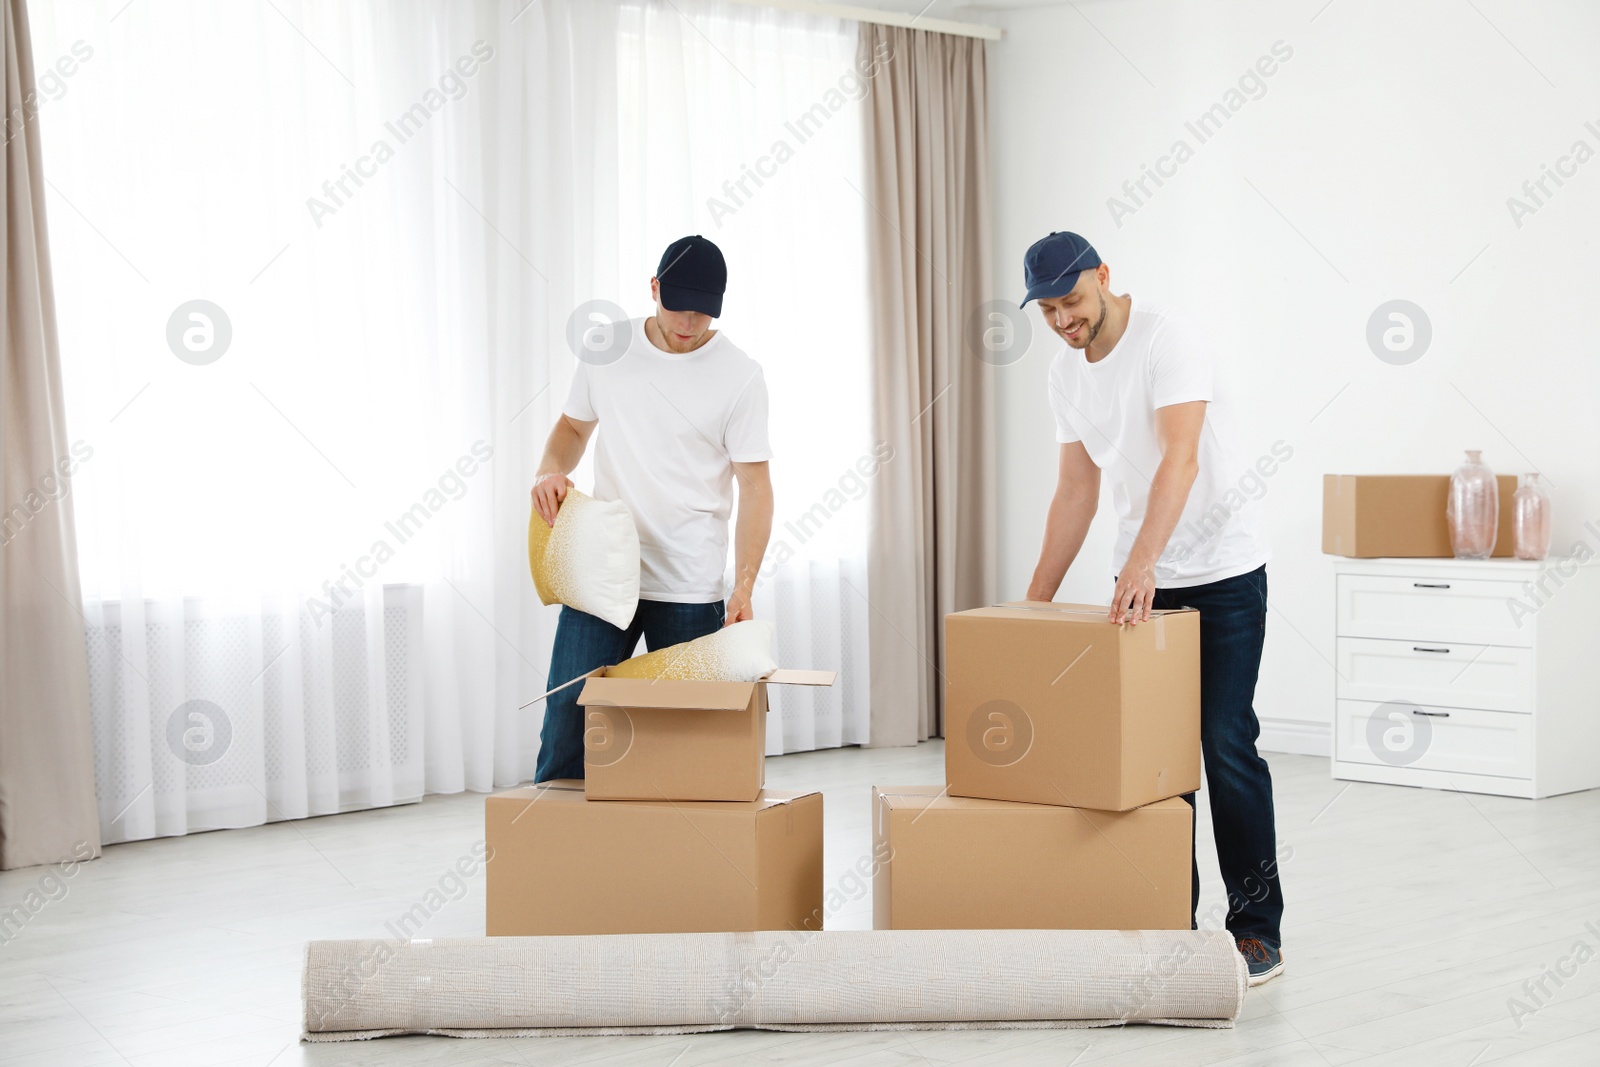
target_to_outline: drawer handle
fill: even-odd
[[[1450,589],[1450,583],[1437,583],[1413,582],[1414,588],[1439,589]]]
[[[1450,717],[1450,713],[1442,711],[1429,711],[1413,708],[1411,714],[1429,717],[1442,717],[1446,718]]]
[[[1413,646],[1413,651],[1428,653],[1434,653],[1447,654],[1450,652],[1450,648],[1437,648],[1418,646]]]

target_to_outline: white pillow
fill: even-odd
[[[772,652],[775,630],[772,621],[751,619],[735,623],[706,636],[636,656],[606,670],[606,677],[684,680],[755,682],[777,668]]]
[[[559,603],[590,614],[625,630],[636,615],[640,588],[640,545],[631,511],[620,501],[599,501],[570,487],[560,506],[554,526],[548,526],[535,508],[529,520],[529,566],[542,603],[547,605]]]

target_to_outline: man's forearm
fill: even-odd
[[[1152,482],[1147,501],[1145,517],[1130,552],[1128,564],[1153,568],[1163,553],[1184,511],[1189,495],[1198,473],[1198,462],[1192,458],[1187,460],[1163,459]]]
[[[1086,495],[1068,496],[1058,494],[1053,498],[1047,517],[1044,539],[1039,562],[1029,587],[1027,599],[1045,601],[1052,599],[1081,548],[1095,513],[1098,498]]]
[[[770,537],[774,511],[773,493],[770,486],[756,487],[745,485],[741,487],[735,533],[735,589],[748,595],[753,590]]]
[[[569,475],[581,461],[586,441],[562,418],[553,427],[538,469],[537,476],[542,477],[551,474]]]

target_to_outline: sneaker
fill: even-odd
[[[1236,940],[1237,948],[1246,961],[1248,969],[1248,985],[1252,987],[1262,984],[1284,972],[1284,963],[1279,947],[1256,938],[1247,937]]]

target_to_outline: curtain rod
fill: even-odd
[[[807,0],[732,0],[737,3],[794,11],[861,22],[924,30],[933,32],[991,40],[1000,40],[1003,32],[998,28],[983,24],[943,19],[932,19],[891,11]]]

